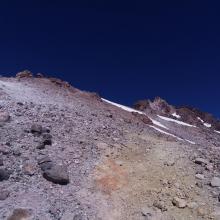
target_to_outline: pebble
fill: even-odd
[[[3,159],[4,158],[0,157],[0,166],[3,166],[4,164]]]
[[[10,116],[9,113],[2,111],[0,111],[0,122],[8,122],[10,120]]]
[[[220,178],[218,177],[213,177],[210,184],[211,184],[212,187],[220,187]]]
[[[195,202],[191,202],[187,204],[187,207],[191,209],[196,209],[198,206],[199,205]]]
[[[33,124],[31,127],[31,133],[40,135],[42,132],[42,126],[37,124]]]
[[[0,200],[2,201],[8,198],[10,193],[8,190],[0,190]]]
[[[187,206],[187,202],[183,199],[177,198],[179,197],[174,197],[172,201],[173,205],[179,208],[185,208]]]
[[[195,176],[197,179],[204,180],[205,178],[203,174],[196,174]]]
[[[195,161],[195,163],[201,165],[205,164],[205,165],[209,164],[209,161],[205,159],[201,158],[196,158]]]
[[[24,174],[27,175],[31,176],[34,175],[35,171],[35,166],[30,163],[26,163],[28,164],[24,164],[23,169]]]
[[[6,219],[9,220],[29,220],[31,215],[31,211],[27,209],[19,208],[12,211],[14,212]]]
[[[162,201],[155,201],[153,204],[153,206],[159,209],[163,212],[167,211],[167,207],[165,205]]]
[[[10,172],[8,170],[4,169],[0,169],[0,181],[8,180],[10,176]]]

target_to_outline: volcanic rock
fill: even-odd
[[[67,169],[68,168],[64,165],[55,165],[53,166],[49,169],[45,169],[43,174],[44,178],[56,184],[65,185],[69,183],[69,177]]]
[[[8,180],[10,176],[11,172],[8,171],[8,170],[1,168],[0,171],[0,181]]]

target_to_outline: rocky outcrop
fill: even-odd
[[[141,100],[135,103],[134,106],[135,109],[141,111],[148,113],[151,113],[165,115],[170,115],[175,112],[175,108],[167,103],[166,101],[159,97],[156,97],[153,101],[147,100]]]
[[[57,220],[78,219],[82,220],[111,219],[153,219],[158,220],[183,219],[212,219],[216,216],[219,200],[220,173],[219,152],[220,135],[211,128],[205,127],[198,117],[207,122],[212,124],[216,122],[211,116],[187,107],[177,109],[161,98],[157,98],[153,101],[146,100],[137,102],[135,106],[138,111],[119,104],[105,101],[97,94],[80,91],[70,92],[72,87],[62,81],[54,78],[22,76],[22,74],[16,78],[0,78],[0,91],[5,94],[1,96],[0,127],[0,200],[1,206],[0,219],[15,220],[43,219]],[[196,127],[191,125],[195,123]]]
[[[19,72],[16,74],[16,78],[20,79],[23,78],[28,78],[33,77],[33,76],[32,72],[28,70],[24,70],[24,71]]]

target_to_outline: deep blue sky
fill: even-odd
[[[35,73],[40,72],[70,81],[72,85],[81,89],[98,92],[103,96],[111,100],[128,105],[132,104],[139,99],[161,96],[173,104],[177,105],[188,104],[210,112],[220,117],[220,28],[220,6],[217,1],[137,1],[108,1],[104,0],[96,1],[45,1],[12,1],[0,1],[0,74],[12,75],[21,70],[28,69]]]

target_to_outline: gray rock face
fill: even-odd
[[[67,167],[64,165],[55,165],[51,166],[52,167],[45,169],[44,167],[44,171],[43,174],[44,178],[56,184],[65,185],[67,185],[68,184],[70,180],[69,179],[68,170],[67,172]]]
[[[220,178],[218,177],[213,177],[211,181],[211,186],[214,187],[220,187]]]

